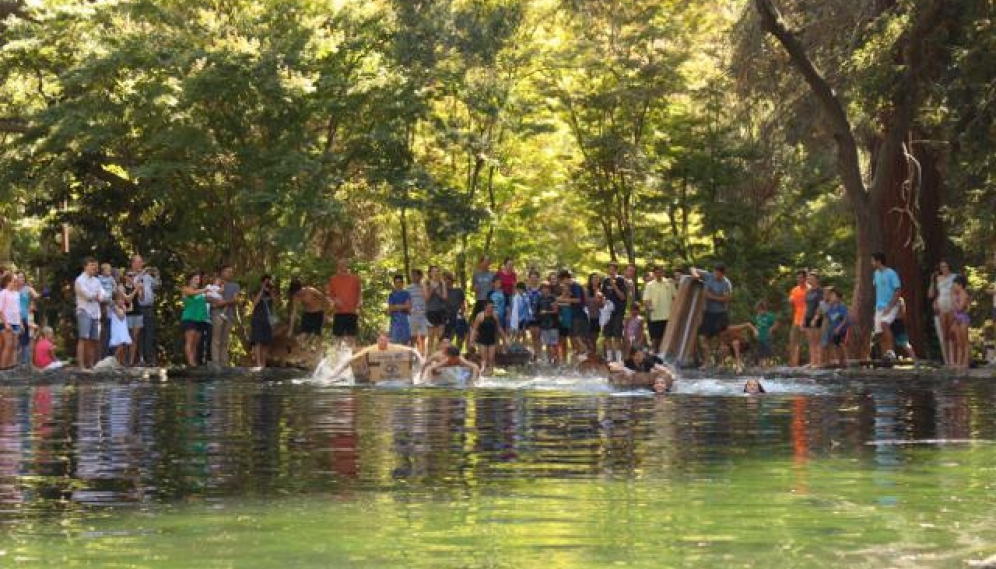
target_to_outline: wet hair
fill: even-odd
[[[302,282],[299,277],[295,277],[290,280],[288,291],[288,295],[292,296],[294,295],[303,288]]]
[[[885,253],[881,252],[876,252],[872,254],[872,259],[873,259],[879,262],[880,264],[885,265],[886,263],[886,257]]]
[[[446,356],[451,357],[460,357],[460,349],[454,346],[450,346],[445,349]]]
[[[743,390],[744,393],[766,393],[762,383],[757,380],[748,380],[745,384]],[[756,384],[757,390],[754,392],[748,390],[748,386],[752,383]]]

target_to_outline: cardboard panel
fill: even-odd
[[[697,343],[697,331],[702,321],[705,302],[703,286],[700,280],[686,275],[678,285],[678,292],[673,305],[671,317],[662,343],[661,354],[665,361],[681,366],[689,365],[693,362]]]
[[[409,351],[390,350],[373,350],[367,353],[366,357],[352,364],[352,369],[355,380],[361,382],[375,382],[390,380],[413,380],[413,356]]]

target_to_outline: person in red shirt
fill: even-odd
[[[804,332],[803,328],[805,323],[806,307],[806,298],[809,288],[807,281],[807,270],[800,270],[796,272],[797,278],[797,285],[789,292],[789,302],[793,312],[793,323],[790,330],[789,341],[789,357],[791,366],[796,367],[800,366],[802,338],[804,337]]]
[[[334,307],[334,313],[332,331],[333,337],[345,341],[351,348],[355,346],[355,341],[358,334],[358,314],[362,305],[361,282],[358,276],[351,273],[346,259],[338,259],[337,264],[337,272],[329,280],[327,288],[327,295]]]
[[[44,370],[58,369],[64,366],[64,363],[58,360],[55,355],[54,346],[52,340],[54,333],[51,327],[46,326],[42,328],[40,337],[36,342],[34,348],[34,366],[39,369]]]
[[[503,293],[506,295],[506,300],[510,300],[510,296],[514,296],[517,282],[517,275],[514,270],[512,258],[505,258],[501,267],[497,273],[497,275],[501,280],[501,285]]]

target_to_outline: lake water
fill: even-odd
[[[738,393],[742,381],[687,381],[667,398],[639,392],[615,393],[594,379],[500,378],[473,390],[330,387],[305,381],[257,383],[248,380],[0,387],[0,567],[422,567],[426,568],[729,567],[959,567],[996,555],[996,385],[985,382],[853,382],[836,386],[798,381],[766,382],[771,394],[753,398]]]

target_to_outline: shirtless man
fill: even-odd
[[[319,290],[310,286],[303,286],[299,278],[293,278],[290,283],[288,293],[290,299],[291,313],[290,321],[292,324],[287,333],[292,334],[293,324],[296,320],[297,312],[299,305],[302,309],[301,322],[299,332],[303,334],[311,334],[321,337],[325,320],[325,310],[330,304],[328,298]]]
[[[475,364],[467,360],[460,355],[459,349],[453,346],[448,346],[443,350],[444,354],[443,359],[434,362],[426,366],[422,373],[422,381],[430,381],[433,379],[446,368],[465,368],[471,370],[471,382],[475,382],[480,377],[480,368]]]
[[[409,354],[411,358],[421,364],[425,362],[417,350],[412,347],[389,343],[389,335],[385,332],[381,332],[378,336],[377,343],[362,349],[350,358],[339,364],[332,373],[333,377],[340,376],[345,372],[346,368],[362,361],[366,361],[368,365],[377,365],[376,359],[381,355],[405,353]],[[358,380],[364,381],[368,381],[370,378],[361,377],[357,377]],[[391,379],[405,379],[403,378],[388,378]]]

